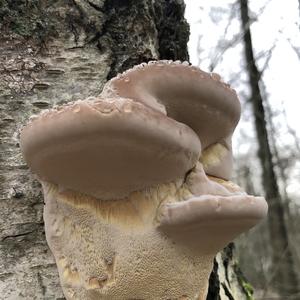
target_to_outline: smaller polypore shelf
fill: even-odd
[[[263,198],[248,195],[230,180],[233,160],[231,138],[240,117],[240,104],[235,91],[222,81],[219,75],[207,73],[186,63],[167,61],[155,61],[139,65],[108,81],[99,97],[74,102],[45,112],[31,120],[21,132],[21,147],[27,163],[43,184],[46,202],[45,213],[46,234],[49,245],[57,261],[62,257],[70,256],[68,264],[76,265],[76,270],[80,270],[76,283],[63,275],[67,264],[62,267],[58,266],[64,291],[68,299],[197,299],[204,299],[214,255],[239,234],[257,224],[267,214],[267,204]],[[112,253],[117,257],[113,276],[108,274],[106,283],[88,285],[89,278],[96,278],[102,267],[90,262],[99,259],[95,252]],[[63,230],[58,238],[52,224],[58,218],[69,221],[63,228],[75,227],[92,241],[86,250],[68,230]],[[76,286],[73,296],[68,296],[67,285]],[[90,221],[94,229],[87,229]],[[91,255],[91,260],[85,258]]]

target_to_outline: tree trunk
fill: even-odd
[[[60,287],[55,263],[46,243],[43,224],[43,199],[39,183],[31,174],[24,162],[19,149],[19,130],[27,121],[30,116],[54,105],[98,95],[106,81],[117,74],[137,64],[154,59],[172,59],[188,60],[187,45],[189,28],[184,18],[184,5],[182,0],[138,0],[59,0],[55,1],[37,0],[0,0],[0,71],[1,144],[0,157],[1,178],[0,183],[1,198],[0,208],[0,299],[64,299]],[[210,282],[210,295],[207,299],[247,299],[248,292],[243,282],[236,279],[236,265],[232,257],[230,247],[228,251],[218,256]]]
[[[266,198],[269,204],[269,208],[268,225],[270,237],[270,241],[273,250],[272,257],[273,270],[270,276],[271,280],[270,284],[276,288],[278,293],[284,298],[281,299],[288,299],[285,297],[291,297],[297,293],[298,284],[292,254],[288,240],[288,235],[287,228],[284,217],[284,208],[278,186],[276,175],[274,171],[274,166],[269,141],[262,94],[260,88],[260,73],[257,68],[253,52],[252,40],[251,36],[248,4],[248,0],[240,0],[240,5],[245,54],[250,84],[251,95],[250,99],[252,103],[255,121],[256,132],[259,145],[258,155],[260,160],[263,173],[263,182]]]

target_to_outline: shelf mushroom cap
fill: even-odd
[[[204,253],[215,253],[220,250],[237,236],[253,227],[263,219],[267,215],[268,207],[266,200],[262,197],[253,196],[246,193],[237,185],[233,182],[205,175],[202,164],[198,163],[187,178],[186,185],[191,193],[191,195],[182,201],[170,203],[166,203],[162,206],[158,217],[159,221],[159,230],[171,237],[173,240],[189,246],[189,247],[199,249]]]
[[[63,189],[76,191],[102,199],[112,199],[126,197],[130,192],[184,177],[185,173],[194,166],[199,157],[201,150],[201,144],[196,134],[187,126],[167,117],[161,113],[129,99],[119,98],[99,99],[79,101],[45,113],[35,119],[24,128],[21,133],[21,146],[25,159],[33,172],[42,180],[56,184]]]
[[[101,95],[105,97],[126,97],[134,100],[163,113],[177,121],[185,124],[195,131],[201,142],[203,151],[220,143],[224,146],[224,156],[228,156],[225,160],[220,159],[218,163],[207,166],[207,170],[212,170],[211,175],[217,176],[225,179],[229,179],[231,174],[232,163],[231,137],[240,117],[241,109],[239,101],[235,91],[222,81],[219,75],[213,73],[211,74],[205,72],[196,67],[190,66],[186,63],[179,63],[171,61],[153,61],[146,64],[141,64],[108,81],[105,86]]]
[[[263,197],[257,197],[244,194],[228,195],[227,196],[215,195],[203,195],[194,197],[182,202],[167,204],[162,209],[159,229],[178,242],[179,241],[184,244],[196,248],[201,248],[202,253],[210,253],[219,251],[237,236],[253,227],[258,223],[266,216],[268,208],[266,201]]]

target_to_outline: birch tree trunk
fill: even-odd
[[[1,116],[0,185],[0,299],[64,299],[59,283],[56,265],[46,243],[42,216],[43,208],[43,199],[39,184],[31,174],[24,162],[19,149],[19,128],[28,121],[29,116],[53,106],[99,94],[104,83],[118,73],[142,62],[154,59],[172,59],[188,60],[187,45],[189,28],[184,18],[184,3],[180,0],[138,0],[58,0],[54,1],[38,0],[0,0],[0,112]],[[214,272],[210,281],[209,299],[248,299],[249,292],[237,270],[236,264],[232,257],[231,247],[215,260]]]

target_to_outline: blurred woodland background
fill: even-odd
[[[265,195],[269,205],[269,214],[267,220],[237,240],[236,247],[242,271],[253,286],[255,299],[300,299],[300,236],[299,232],[300,192],[300,160],[299,114],[300,42],[300,1],[277,1],[273,0],[255,1],[251,0],[219,1],[200,1],[186,0],[186,17],[191,27],[189,49],[191,62],[205,70],[221,74],[225,82],[229,82],[238,92],[242,105],[242,119],[235,134],[233,148],[235,152],[235,171],[234,180],[250,194]]]

